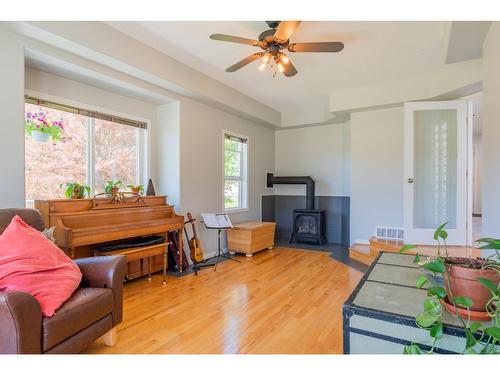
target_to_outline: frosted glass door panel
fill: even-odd
[[[453,109],[445,110],[418,110],[414,112],[414,171],[413,220],[414,228],[432,229],[437,227],[444,222],[448,222],[446,229],[457,229],[457,110]]]

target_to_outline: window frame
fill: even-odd
[[[246,135],[240,134],[224,129],[223,128],[222,135],[222,206],[223,212],[231,213],[238,212],[244,212],[249,211],[249,164],[250,142],[250,137]],[[242,143],[242,151],[240,151],[240,178],[235,178],[232,176],[225,176],[225,139],[226,134],[232,136],[245,139],[247,143]],[[226,208],[225,203],[225,185],[226,181],[240,181],[239,198],[239,203],[237,208]]]
[[[33,90],[25,90],[25,95],[39,99],[56,103],[72,107],[84,108],[90,111],[105,113],[109,115],[146,123],[148,127],[142,132],[139,131],[137,139],[138,143],[137,152],[138,152],[137,179],[138,184],[146,186],[151,174],[151,120],[101,107],[87,103],[68,99],[47,94]],[[86,156],[87,163],[86,178],[85,183],[91,187],[91,194],[96,194],[93,188],[94,168],[94,144],[93,140],[94,134],[94,123],[95,119],[91,117],[87,117],[89,123],[87,126],[87,139],[92,141],[87,143],[86,147],[87,151]],[[26,207],[30,207],[34,204],[33,200],[27,200],[25,192],[25,203]]]

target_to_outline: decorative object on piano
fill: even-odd
[[[152,180],[150,179],[149,178],[146,194],[148,196],[154,196],[156,195]]]
[[[448,223],[444,223],[437,228],[434,234],[434,238],[439,244],[437,256],[427,259],[422,263],[420,253],[415,255],[414,263],[421,263],[421,268],[443,276],[444,287],[436,283],[434,279],[423,274],[418,277],[416,285],[419,289],[429,283],[429,288],[427,294],[429,298],[424,301],[424,312],[416,316],[416,322],[419,327],[429,330],[433,342],[431,348],[427,353],[432,353],[437,340],[443,336],[443,307],[450,313],[459,320],[465,330],[467,339],[463,353],[469,354],[486,353],[493,354],[497,353],[497,345],[500,345],[500,239],[482,238],[475,242],[486,244],[481,249],[494,249],[496,254],[485,259],[479,258],[464,258],[448,256],[446,241],[448,234],[444,228]],[[404,348],[404,354],[419,354],[424,352],[418,344],[413,343]],[[400,253],[416,248],[416,245],[405,245],[400,249]],[[484,327],[479,321],[492,321],[491,327]],[[441,245],[444,249],[444,257],[441,251]]]
[[[114,179],[107,181],[107,182],[104,189],[105,193],[112,194],[113,196],[117,194],[118,193],[120,188],[123,187],[123,183],[121,180],[115,179]]]
[[[64,127],[61,119],[49,119],[43,110],[37,112],[29,112],[26,114],[26,118],[24,126],[26,134],[34,140],[40,142],[47,142],[50,140],[55,144],[63,139]]]
[[[144,189],[143,185],[136,185],[138,186],[132,185],[127,185],[127,186],[131,191],[133,193],[138,195],[142,195],[144,193]]]
[[[93,208],[103,208],[103,206],[106,208],[113,208],[117,205],[141,206],[145,205],[145,202],[141,195],[130,192],[117,192],[111,194],[111,198],[107,200],[103,200],[102,198],[109,198],[110,194],[106,193],[100,193],[95,195],[93,199]]]
[[[60,185],[60,188],[65,189],[65,196],[69,199],[82,199],[86,196],[90,196],[90,187],[86,185],[81,184],[74,182],[67,182],[65,183]]]

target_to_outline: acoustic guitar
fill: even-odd
[[[192,216],[190,212],[188,212],[187,217],[192,226],[193,236],[189,241],[190,252],[190,256],[191,260],[195,263],[201,262],[203,259],[203,250],[201,246],[201,244],[197,235],[195,220]]]

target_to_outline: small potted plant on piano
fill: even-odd
[[[107,182],[104,189],[105,193],[110,194],[113,196],[115,196],[118,194],[119,190],[123,185],[123,181],[117,179],[113,179],[108,181]]]
[[[86,196],[90,196],[90,188],[89,186],[73,182],[68,182],[61,184],[60,187],[65,190],[65,196],[69,199],[82,199]]]
[[[134,194],[138,195],[142,195],[144,193],[144,189],[143,185],[136,185],[138,186],[132,185],[127,185],[127,186],[131,191]]]

